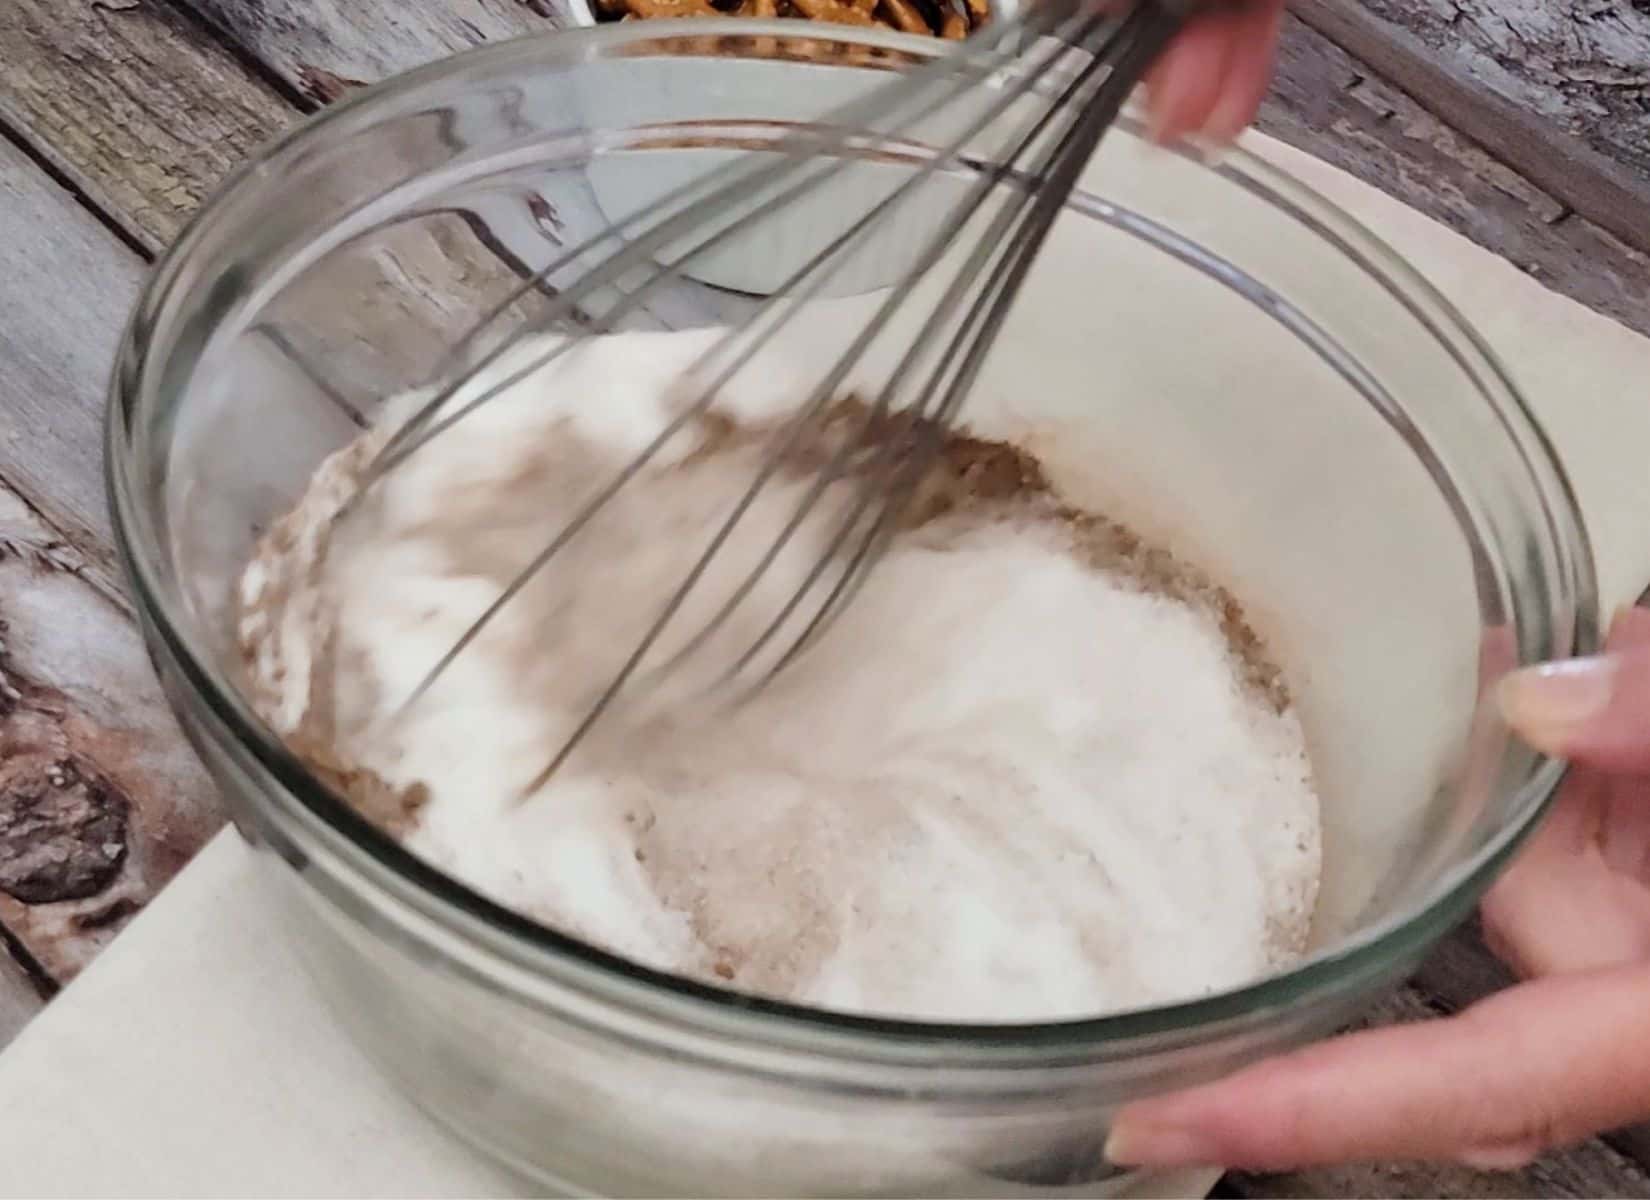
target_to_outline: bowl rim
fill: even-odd
[[[597,15],[592,0],[551,0],[566,24],[558,26],[558,30],[592,28],[618,23],[615,21],[604,21]],[[997,22],[1014,18],[1019,12],[1020,0],[987,0],[987,8],[991,21]]]
[[[835,1012],[746,994],[645,967],[552,929],[495,902],[424,862],[330,791],[256,717],[185,633],[191,622],[167,589],[164,544],[141,498],[148,466],[134,450],[132,432],[160,401],[146,339],[174,291],[184,288],[196,250],[236,197],[241,202],[322,136],[372,124],[372,114],[482,68],[567,68],[633,44],[705,38],[705,24],[691,19],[657,19],[552,31],[472,49],[370,86],[298,124],[230,176],[155,265],[123,334],[111,380],[105,427],[105,469],[115,541],[147,635],[230,740],[269,773],[288,809],[278,827],[310,863],[344,860],[351,881],[426,921],[488,967],[525,968],[529,978],[715,1033],[736,1022],[739,1036],[775,1045],[857,1051],[860,1057],[929,1059],[937,1051],[975,1062],[1107,1056],[1141,1040],[1211,1038],[1230,1024],[1315,1000],[1347,999],[1407,967],[1462,917],[1537,823],[1568,765],[1538,754],[1511,804],[1513,816],[1409,906],[1278,973],[1217,993],[1163,1005],[1060,1021],[1004,1023],[929,1021]],[[1572,653],[1593,653],[1599,641],[1593,555],[1572,485],[1543,428],[1503,366],[1473,328],[1429,282],[1371,231],[1305,183],[1252,151],[1232,146],[1214,168],[1287,198],[1352,243],[1377,281],[1434,309],[1500,394],[1554,480],[1543,498],[1574,536],[1571,579],[1558,581],[1574,603],[1574,627],[1568,631]],[[720,37],[796,37],[897,50],[932,59],[952,49],[939,39],[794,21],[729,18],[715,23]],[[526,1003],[539,1004],[532,987],[491,970],[492,981]],[[253,788],[261,807],[270,807],[268,789]]]

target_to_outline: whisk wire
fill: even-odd
[[[828,630],[832,614],[844,609],[891,539],[897,519],[943,443],[951,419],[973,383],[1004,317],[1076,178],[1121,104],[1110,104],[1107,90],[1124,97],[1131,83],[1132,56],[1105,75],[1097,94],[1078,105],[1079,118],[1048,154],[1044,168],[1022,187],[959,272],[957,282],[967,285],[993,256],[996,260],[984,288],[953,335],[937,369],[913,404],[912,441],[902,463],[895,445],[882,446],[880,478],[862,484],[858,502],[787,607],[783,618],[811,588],[875,499],[884,501],[831,590],[805,627],[761,682],[779,673]],[[1061,98],[1070,101],[1093,81],[1103,61],[1098,53]],[[1135,45],[1144,50],[1153,45],[1149,30],[1138,30],[1126,22],[1116,37],[1140,36]],[[959,364],[938,408],[930,415],[929,405],[940,388],[946,366]],[[929,321],[934,325],[960,297],[955,290],[942,301]],[[1029,204],[1032,220],[1017,227],[1005,243],[1001,238]],[[769,626],[758,643],[765,642],[782,626],[782,619]],[[1127,21],[1141,23],[1149,14],[1137,9]]]
[[[572,288],[560,289],[526,332],[546,333],[575,313],[585,297],[613,284],[704,220],[699,206],[714,207],[758,190],[823,157],[825,168],[770,200],[741,222],[747,226],[781,209],[792,198],[845,168],[849,160],[839,152],[863,132],[855,126],[879,116],[887,122],[891,113],[910,123],[931,115],[952,97],[934,88],[926,104],[905,115],[901,107],[923,97],[931,79],[964,72],[985,76],[1012,63],[1019,38],[1055,36],[1078,8],[1076,0],[1046,0],[1020,23],[1007,23],[964,44],[962,54],[921,65],[871,95],[839,107],[814,124],[790,133],[774,145],[779,161],[745,155],[676,187],[648,210],[632,213],[568,250],[520,284],[492,308],[444,356],[434,375],[454,374],[455,380],[437,389],[388,439],[362,484],[363,491],[404,458],[402,443],[416,434],[476,376],[499,362],[521,340],[522,332],[486,352],[466,369],[463,360],[486,330],[530,293],[546,288],[555,276],[610,241],[618,241],[664,209],[667,214],[580,278]],[[442,428],[549,364],[566,347],[557,347],[493,384],[449,420]],[[657,273],[632,297],[626,313],[699,254],[714,247],[714,236],[675,263],[676,270]]]
[[[1175,15],[1144,5],[1130,15],[1139,25],[1124,55],[1093,99],[1082,106],[1080,119],[1054,156],[1055,168],[1039,186],[1021,193],[1033,197],[1033,220],[1016,232],[1014,248],[1000,259],[990,284],[970,311],[970,321],[959,329],[950,349],[962,352],[962,365],[936,415],[918,434],[925,443],[922,451],[909,454],[903,466],[903,477],[885,491],[882,509],[827,598],[784,656],[770,669],[763,682],[770,679],[825,634],[833,616],[845,608],[893,537],[895,522],[943,443],[947,428],[976,379],[994,339],[1081,170],[1120,111],[1135,81],[1180,25]],[[983,314],[983,327],[967,333],[977,314]],[[845,532],[856,522],[844,523]]]
[[[558,770],[634,678],[774,477],[829,421],[832,401],[912,297],[971,229],[973,239],[870,404],[796,497],[784,523],[713,613],[658,669],[662,676],[702,649],[750,597],[836,482],[853,477],[841,514],[796,586],[714,685],[721,688],[742,676],[786,628],[836,564],[841,569],[796,633],[742,696],[759,689],[822,637],[883,556],[913,495],[926,476],[1077,179],[1139,78],[1181,22],[1160,0],[1141,0],[1122,18],[1101,17],[1083,0],[1044,0],[1024,18],[972,41],[957,55],[928,64],[774,143],[774,155],[742,156],[674,189],[650,211],[627,215],[557,257],[494,308],[453,347],[436,377],[453,372],[383,444],[345,512],[379,479],[457,422],[597,334],[610,331],[662,283],[849,167],[895,148],[925,155],[911,174],[808,259],[700,356],[681,380],[692,392],[645,447],[588,498],[423,677],[401,706],[413,706],[498,615],[686,426],[708,413],[723,390],[794,316],[821,293],[871,231],[941,172],[971,170],[968,185],[864,324],[812,385],[806,399],[768,439],[756,472],[648,627],[529,789],[534,792]],[[938,150],[903,141],[900,130],[965,94],[966,86],[1012,66],[1016,69]],[[1002,151],[981,162],[969,151],[983,133],[1034,92],[1067,55],[1077,55],[1079,67]],[[530,339],[561,326],[605,288],[620,296],[586,324],[490,381],[481,375]],[[550,294],[541,312],[464,366],[490,328],[535,287]],[[552,286],[561,273],[615,244],[565,288]],[[633,290],[624,284],[632,272],[651,263],[651,273]],[[1004,202],[975,229],[993,194]],[[453,407],[472,381],[483,386]]]
[[[756,475],[634,649],[530,789],[535,790],[556,771],[625,688],[747,514],[809,428],[822,417],[847,376],[904,301],[952,245],[956,234],[976,213],[1009,166],[1034,144],[1061,109],[1059,104],[1044,111],[1014,149],[1007,164],[998,164],[975,182],[919,257],[818,383],[800,410],[775,438]],[[822,493],[832,467],[828,465],[776,540],[714,617],[661,670],[669,670],[703,644],[747,595],[806,518],[810,501]],[[909,372],[927,333],[940,324],[945,310],[967,287],[974,273],[965,266],[885,388],[870,421],[887,408],[892,395]],[[828,559],[823,555],[803,586],[736,665],[735,673],[763,648],[797,605]],[[1060,99],[1065,100],[1106,66],[1098,53]],[[1079,48],[1105,22],[1093,17],[1083,27]],[[994,238],[986,236],[970,258],[989,257]],[[1016,212],[1012,207],[993,225],[1007,228]],[[801,648],[800,641],[786,652],[781,665],[793,659]],[[838,449],[833,464],[852,448],[851,442]],[[808,626],[812,631],[824,613]]]
[[[824,491],[840,476],[849,458],[887,417],[895,395],[971,280],[970,265],[966,262],[887,380],[860,425],[860,437],[844,440],[794,507],[793,514],[769,550],[751,570],[730,599],[675,660],[665,666],[666,671],[709,638],[748,595],[802,525]],[[1010,175],[1021,157],[1036,143],[1064,106],[1103,68],[1103,60],[1096,55],[1049,108],[1045,110],[1003,161],[982,172],[931,242],[920,263],[924,269],[937,263],[952,242],[952,230],[962,229],[975,216],[991,193]],[[722,679],[723,684],[732,680],[765,648],[817,582],[874,497],[876,488],[869,482],[861,482],[860,499],[789,600]],[[984,258],[1018,213],[1012,206],[1006,206],[975,247],[975,257]],[[874,455],[874,468],[892,460],[898,450],[886,442]],[[917,405],[913,428],[918,428],[926,413],[926,391]],[[1100,23],[1097,19],[1082,31],[1076,45],[1081,48]],[[896,304],[904,299],[903,292],[892,300]]]
[[[571,518],[425,674],[400,706],[403,711],[417,703],[452,663],[588,523],[630,483],[686,426],[709,410],[718,394],[760,350],[762,339],[747,339],[746,349],[665,424],[664,428]],[[686,375],[694,379],[719,349],[737,344],[738,338],[783,302],[787,304],[766,335],[771,338],[809,299],[823,289],[846,259],[838,256],[892,207],[914,194],[920,185],[956,158],[978,132],[1031,91],[1037,77],[1029,71],[962,134],[934,155],[914,174],[785,280],[726,338],[716,343]],[[363,490],[419,448],[472,412],[584,341],[571,338],[496,383],[424,431],[416,440],[397,449],[393,436],[362,484]],[[810,401],[789,425],[791,446],[797,442],[812,417],[822,411],[858,353],[851,351],[842,372],[817,389]],[[756,498],[771,473],[765,473],[749,492],[706,557],[711,557]],[[921,272],[906,278],[882,306],[880,316],[892,314],[921,279]],[[405,433],[419,415],[433,412],[443,402],[438,398],[427,403],[397,434]],[[975,184],[978,206],[1000,173]],[[930,268],[949,241],[942,236],[924,262]],[[1049,65],[1069,48],[1061,44],[1047,61]],[[638,663],[657,638],[656,633],[645,641]],[[863,340],[867,345],[879,323],[873,320]],[[634,664],[617,681],[621,687],[634,671]],[[690,588],[667,611],[672,616]],[[1055,110],[1051,109],[1037,126],[1041,128]],[[795,291],[813,276],[800,296]],[[671,268],[680,271],[681,260]]]
[[[1172,25],[1139,8],[1110,33],[1052,108],[1035,122],[1006,161],[985,175],[957,207],[938,236],[881,307],[879,318],[888,315],[941,257],[955,235],[973,217],[992,188],[1047,129],[1053,116],[1100,77],[1099,88],[1079,106],[1077,118],[1044,157],[1033,186],[1018,191],[974,248],[888,382],[864,423],[867,432],[889,411],[893,394],[913,369],[924,347],[990,260],[996,259],[984,286],[953,335],[946,353],[912,405],[911,447],[882,506],[839,579],[805,627],[755,687],[777,675],[819,637],[861,583],[890,540],[896,519],[943,441],[946,426],[974,381],[995,335],[1077,177],[1132,86],[1138,64],[1148,61]],[[802,428],[816,419],[884,323],[874,317],[821,381],[777,449],[766,456],[757,476],[624,664],[534,785],[552,776],[631,679],[798,439]],[[841,445],[800,502],[779,536],[709,623],[664,667],[666,671],[700,646],[748,595],[802,523],[854,447],[852,440]],[[790,599],[722,681],[736,677],[784,626],[878,494],[870,482],[862,484],[858,503]],[[1115,40],[1127,46],[1121,57],[1110,62],[1102,52]],[[897,450],[890,442],[878,452],[891,465]],[[936,396],[943,397],[933,415],[928,411]],[[1028,209],[1031,219],[1016,225]]]

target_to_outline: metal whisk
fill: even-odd
[[[610,332],[661,287],[755,224],[784,220],[785,209],[850,166],[902,140],[917,122],[968,96],[971,119],[946,144],[929,151],[908,179],[858,217],[725,332],[689,374],[691,397],[643,451],[614,475],[541,549],[423,679],[406,703],[415,703],[486,627],[677,434],[709,411],[719,393],[803,303],[820,295],[851,252],[938,172],[971,172],[968,185],[850,343],[772,438],[755,476],[645,633],[541,774],[540,784],[555,771],[626,688],[780,467],[823,431],[831,404],[890,317],[909,305],[920,284],[939,287],[937,302],[919,316],[919,332],[863,412],[861,435],[834,442],[765,554],[665,668],[696,652],[742,603],[834,482],[851,480],[855,490],[813,565],[723,677],[760,686],[815,642],[851,599],[888,545],[902,511],[937,456],[1023,281],[1086,163],[1146,69],[1180,26],[1183,0],[1140,0],[1125,13],[1099,11],[1090,0],[1042,0],[1021,19],[989,27],[948,55],[900,73],[827,118],[796,129],[760,152],[740,155],[563,253],[484,317],[448,355],[450,378],[385,443],[363,480],[364,491],[471,413],[590,336]],[[499,364],[529,337],[554,331],[566,333],[476,395],[454,402],[479,371]],[[537,318],[483,351],[479,347],[510,308],[535,289],[551,296]],[[964,157],[981,136],[1000,131],[1004,148],[985,163]],[[595,295],[620,297],[595,318],[584,307]],[[753,681],[751,666],[770,645],[776,649]],[[870,434],[891,428],[900,433],[879,443]],[[573,283],[548,288],[572,268]]]

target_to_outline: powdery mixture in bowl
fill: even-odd
[[[642,680],[548,783],[539,776],[757,470],[773,418],[796,404],[798,381],[781,370],[747,371],[519,595],[414,706],[401,705],[425,674],[599,484],[662,429],[677,393],[668,384],[716,335],[695,332],[599,338],[473,412],[375,484],[345,520],[333,520],[396,419],[327,460],[295,510],[267,534],[242,578],[239,632],[254,706],[316,772],[428,861],[497,901],[642,964],[734,988],[842,1011],[947,1020],[1053,1020],[1158,1004],[1231,987],[1286,966],[1304,951],[1320,870],[1318,807],[1300,728],[1285,691],[1230,596],[1105,518],[1065,506],[1024,450],[955,435],[877,571],[825,639],[749,703],[728,705],[706,686],[760,634],[833,534],[855,480],[837,482],[733,617],[676,672]],[[818,462],[793,460],[776,476],[649,662],[664,663],[717,610],[785,524]],[[860,410],[844,401],[830,427],[840,437]]]

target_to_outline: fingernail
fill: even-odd
[[[1227,158],[1232,147],[1232,143],[1229,139],[1213,138],[1206,135],[1187,140],[1184,145],[1193,152],[1203,166],[1212,168],[1221,166]]]
[[[1159,95],[1153,95],[1148,99],[1147,118],[1147,137],[1150,142],[1160,147],[1169,143],[1170,115],[1165,104]]]
[[[1511,1171],[1526,1167],[1536,1156],[1536,1151],[1529,1146],[1514,1144],[1471,1148],[1459,1155],[1459,1160],[1464,1166],[1483,1171]]]
[[[1180,1167],[1212,1165],[1218,1157],[1216,1149],[1194,1131],[1180,1127],[1121,1122],[1113,1126],[1103,1149],[1104,1157],[1114,1165],[1132,1167]]]
[[[1236,102],[1224,97],[1217,104],[1204,125],[1204,134],[1211,141],[1224,144],[1233,142],[1249,127],[1253,114],[1241,101]]]
[[[1604,714],[1609,706],[1615,687],[1616,659],[1606,656],[1570,660],[1523,669],[1506,677],[1497,688],[1501,710],[1507,722],[1534,746],[1548,753],[1564,754],[1575,734]]]

